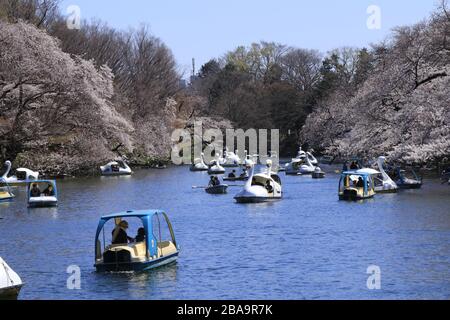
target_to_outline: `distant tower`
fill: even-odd
[[[196,75],[195,60],[195,58],[193,58],[192,61],[192,74],[190,78],[190,82],[193,83],[196,79],[197,78]]]

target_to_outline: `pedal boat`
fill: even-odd
[[[3,178],[0,178],[0,203],[3,202],[7,202],[12,200],[16,197],[15,196],[12,192],[10,187],[8,183],[3,180]]]
[[[17,300],[18,296],[23,285],[22,281],[18,274],[12,270],[12,269],[0,256],[0,300]]]
[[[357,172],[362,173],[367,173],[371,175],[373,179],[375,187],[374,186],[376,194],[389,193],[396,193],[399,188],[396,183],[392,180],[386,172],[384,168],[384,164],[386,159],[385,157],[379,157],[377,164],[379,171],[372,169],[368,169],[368,168],[357,170]]]
[[[296,158],[291,160],[293,161],[285,165],[285,174],[295,176],[302,175],[300,168],[302,166],[303,162],[304,161]]]
[[[222,167],[227,168],[239,167],[241,160],[238,155],[238,151],[234,152],[230,152],[227,148],[226,151],[224,153],[224,157],[222,158],[220,158],[219,162]]]
[[[145,210],[141,211],[129,211],[121,213],[104,216],[100,219],[95,238],[95,267],[98,272],[135,272],[146,271],[167,265],[177,261],[179,253],[179,249],[176,242],[172,225],[166,213],[159,210]],[[106,245],[105,234],[105,224],[112,219],[117,227],[123,219],[131,219],[133,218],[140,220],[145,231],[145,241],[137,243],[113,245]],[[107,230],[109,236],[111,230]],[[166,235],[167,239],[162,236]]]
[[[58,194],[57,190],[56,181],[52,180],[39,180],[37,181],[29,181],[27,184],[28,206],[30,208],[56,207],[58,204]],[[37,184],[41,192],[41,196],[32,196],[31,191],[34,184]],[[52,188],[51,192],[47,195],[42,191],[49,187]]]
[[[130,175],[133,173],[132,170],[125,161],[121,160],[117,160],[119,161],[114,161],[100,167],[101,173],[104,176],[117,176]]]
[[[371,175],[366,173],[348,172],[344,172],[341,176],[339,184],[339,199],[341,200],[354,201],[368,199],[374,197],[375,194],[374,183]],[[364,185],[357,185],[361,178]]]
[[[208,171],[209,167],[205,164],[204,158],[204,154],[202,153],[200,158],[196,158],[194,161],[193,165],[190,167],[190,171],[193,172],[197,172]]]
[[[400,189],[419,189],[422,187],[423,183],[423,179],[418,176],[416,172],[413,169],[409,172],[400,168],[397,168],[396,171],[397,182],[396,183]],[[411,178],[407,176],[408,173],[413,176]]]
[[[217,159],[218,160],[213,160],[211,163],[211,165],[208,170],[208,174],[211,175],[216,175],[225,174],[226,171],[224,167],[221,166],[219,160]]]
[[[275,201],[282,199],[282,185],[281,180],[277,174],[272,171],[272,161],[268,159],[267,164],[267,172],[255,174],[255,166],[251,167],[251,171],[249,179],[245,185],[242,191],[236,195],[234,199],[235,199],[237,203],[259,203]],[[268,190],[266,187],[269,182],[272,190]]]
[[[19,168],[15,170],[16,174],[15,176],[9,176],[12,167],[12,163],[10,161],[6,161],[5,163],[6,169],[5,173],[0,177],[1,181],[0,180],[0,185],[5,185],[7,182],[7,184],[16,186],[17,185],[23,185],[27,183],[27,181],[38,180],[39,178],[39,172],[35,172],[29,169],[25,168]]]

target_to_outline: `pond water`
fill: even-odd
[[[58,181],[60,204],[56,209],[27,209],[24,188],[14,188],[17,197],[12,203],[0,204],[0,230],[2,242],[0,254],[25,282],[19,299],[450,299],[450,187],[435,180],[426,180],[423,189],[406,191],[396,194],[378,195],[373,199],[362,202],[340,202],[337,193],[339,176],[330,172],[324,180],[314,180],[310,177],[288,177],[282,173],[284,200],[270,204],[242,205],[234,203],[233,197],[241,188],[230,187],[228,195],[214,196],[192,186],[207,185],[208,175],[204,173],[190,173],[187,167],[173,167],[166,170],[141,170],[131,177],[96,177]],[[101,215],[136,209],[164,209],[170,217],[181,252],[178,263],[145,273],[135,274],[98,274],[94,268],[94,235]],[[81,290],[67,289],[67,267],[77,265],[81,270]],[[374,265],[381,269],[381,290],[368,290],[367,285],[367,268]]]

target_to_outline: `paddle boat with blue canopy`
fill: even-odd
[[[56,181],[52,180],[37,180],[35,181],[28,181],[27,184],[28,206],[32,208],[54,207],[58,205],[58,194],[57,190]]]
[[[374,197],[375,194],[374,183],[371,175],[367,173],[349,172],[343,172],[340,179],[339,186],[339,200],[349,200],[353,201],[367,199]]]
[[[172,225],[166,213],[159,210],[144,210],[140,211],[129,211],[121,213],[104,216],[100,219],[95,238],[95,267],[98,272],[136,272],[145,271],[173,263],[177,260],[179,253],[179,249],[176,242]],[[128,238],[131,242],[127,241],[127,236],[124,240],[130,243],[118,243],[114,238],[118,229],[132,219],[139,222],[142,227],[137,231],[142,231],[142,237],[134,239]],[[108,239],[105,233],[105,228],[111,220],[113,224],[112,234],[108,232]]]

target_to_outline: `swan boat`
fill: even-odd
[[[281,180],[277,174],[272,171],[272,161],[268,159],[267,164],[267,171],[263,173],[255,174],[255,166],[252,166],[250,176],[242,191],[236,195],[234,199],[235,199],[237,203],[258,203],[265,202],[274,201],[282,199],[282,185]]]
[[[238,151],[235,152],[237,153],[231,152],[229,152],[227,148],[225,152],[224,151],[224,155],[223,159],[222,156],[219,161],[219,162],[221,166],[226,168],[235,167],[239,167],[241,160],[238,155]]]
[[[33,208],[56,207],[58,204],[58,194],[57,190],[56,181],[52,180],[38,180],[36,181],[28,182],[27,185],[28,207]]]
[[[246,149],[245,154],[245,156],[243,161],[242,162],[242,166],[247,169],[250,169],[252,166],[257,165],[258,161],[258,155],[252,155],[254,156],[249,155],[248,151]]]
[[[302,175],[300,168],[302,166],[303,162],[304,161],[296,158],[295,158],[289,163],[285,165],[285,174],[288,175]]]
[[[177,245],[172,225],[166,213],[159,210],[143,210],[141,211],[129,211],[121,213],[104,216],[100,219],[97,229],[95,240],[95,267],[98,272],[134,272],[145,271],[160,267],[177,261],[179,254],[179,248]],[[125,219],[129,219],[138,220],[143,227],[145,234],[145,238],[140,242],[117,244],[109,244],[108,240],[105,235],[105,226],[109,221],[113,221],[115,228],[120,228],[120,224]]]
[[[360,173],[349,171],[351,172],[343,172],[340,179],[339,184],[339,200],[349,200],[353,201],[367,199],[374,197],[375,194],[374,183],[371,175],[367,173]]]
[[[225,168],[220,165],[220,155],[218,155],[215,160],[212,161],[208,170],[208,174],[212,175],[216,175],[223,174],[226,172]]]
[[[15,195],[13,194],[11,189],[8,183],[3,180],[3,178],[0,178],[0,203],[3,202],[10,201],[15,198]]]
[[[131,169],[127,164],[126,162],[122,160],[117,160],[119,161],[114,161],[100,167],[101,173],[104,176],[113,176],[130,175],[133,173]]]
[[[194,172],[207,171],[208,171],[209,167],[206,164],[204,160],[204,154],[202,153],[200,158],[196,158],[194,161],[194,164],[190,167],[190,171]]]
[[[379,171],[371,169],[361,169],[356,172],[372,174],[373,176],[375,187],[375,193],[396,193],[399,188],[395,182],[391,179],[384,169],[384,165],[386,161],[386,157],[378,157],[377,164]]]
[[[409,172],[400,168],[397,168],[395,172],[396,177],[397,179],[396,183],[400,189],[419,189],[421,188],[423,184],[423,180],[417,174],[413,169]]]
[[[7,299],[13,300],[17,299],[23,284],[21,279],[16,272],[14,272],[10,266],[0,257],[0,300],[9,300]]]
[[[316,168],[311,162],[310,158],[307,156],[305,159],[306,162],[307,163],[300,166],[300,173],[303,175],[309,175],[314,173]]]
[[[8,183],[10,185],[19,185],[26,184],[27,181],[34,180],[38,180],[39,178],[39,172],[35,172],[29,169],[24,168],[20,168],[16,169],[16,175],[14,176],[9,176],[12,167],[12,163],[10,161],[6,161],[5,163],[6,169],[5,173],[3,175],[0,180],[0,184],[4,183]]]

